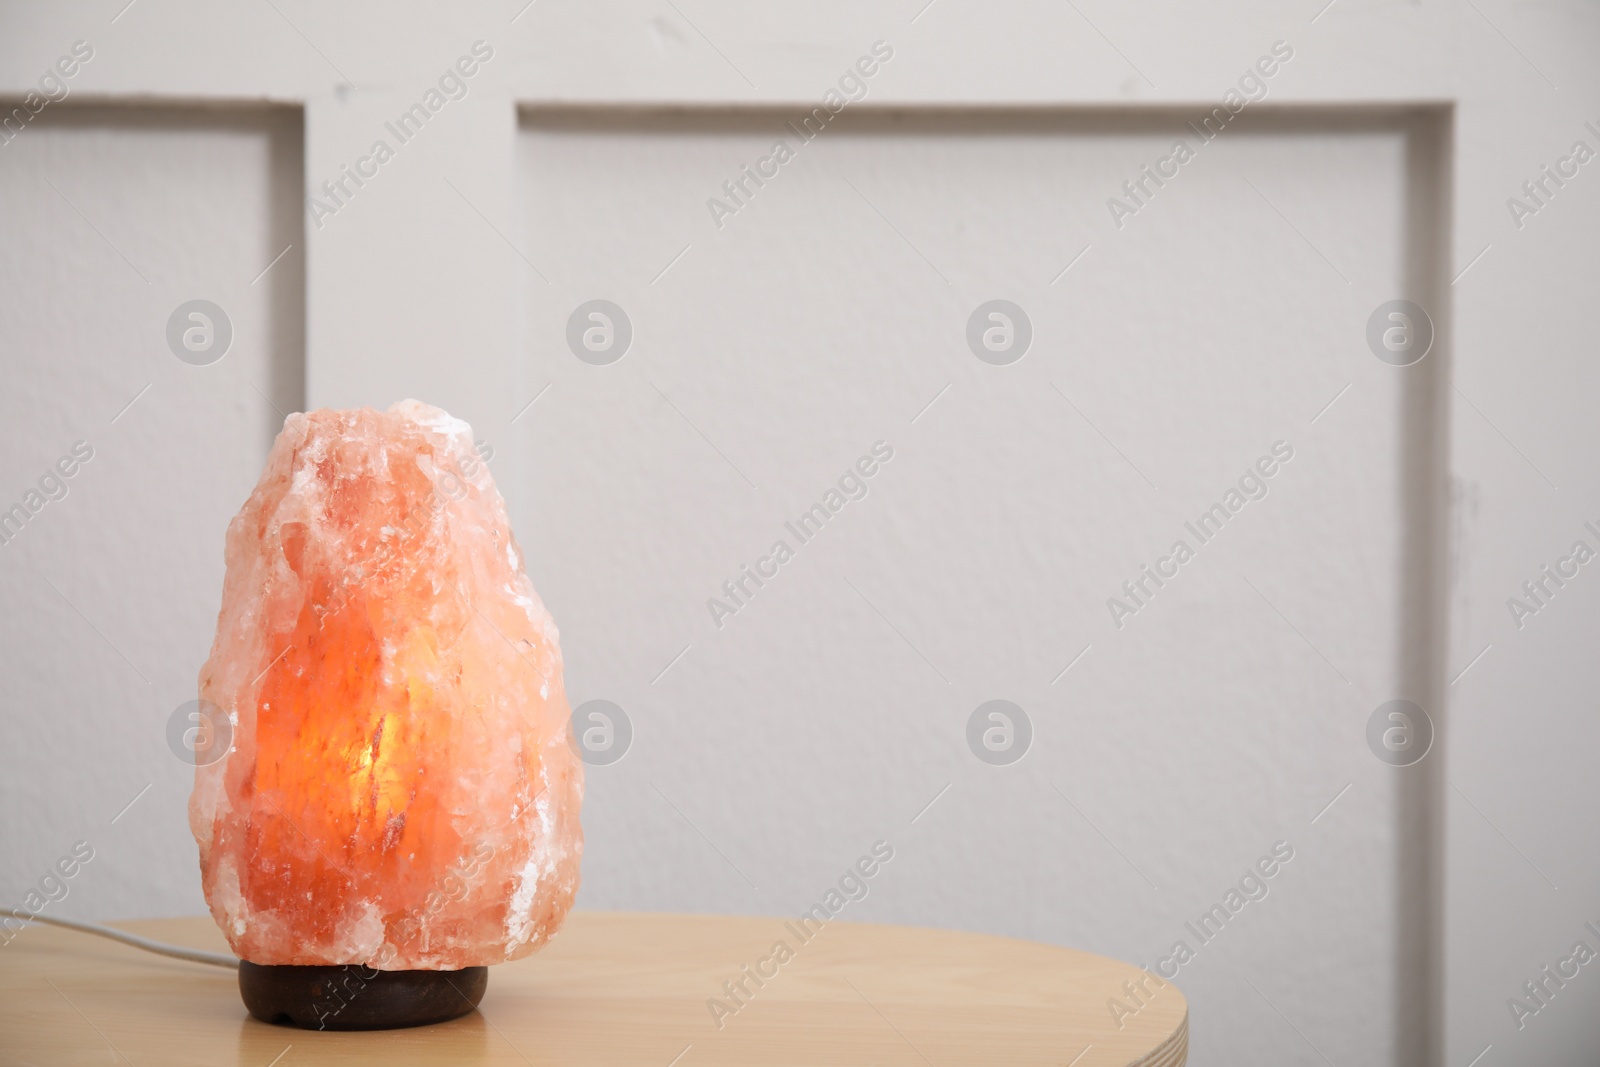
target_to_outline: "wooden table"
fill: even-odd
[[[0,949],[0,1065],[235,1065],[376,1064],[392,1067],[438,1064],[575,1065],[880,1065],[1035,1064],[1056,1067],[1176,1067],[1187,1060],[1187,1004],[1179,990],[1167,983],[1117,1024],[1107,1000],[1133,1005],[1122,984],[1143,977],[1134,966],[1076,951],[993,936],[834,921],[803,944],[783,919],[578,912],[544,952],[492,969],[481,1011],[446,1024],[407,1030],[359,1033],[314,1032],[267,1025],[246,1016],[233,974],[221,969],[164,958],[76,932],[35,926]],[[226,944],[209,917],[125,923],[125,928],[159,940],[226,951]],[[769,975],[737,1009],[722,987],[765,959]],[[794,950],[787,963],[770,959],[778,940]],[[716,1021],[707,1000],[721,998],[728,1010]]]

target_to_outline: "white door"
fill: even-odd
[[[248,493],[282,411],[422,398],[472,421],[510,506],[533,579],[562,628],[572,702],[603,748],[590,753],[584,907],[799,915],[880,840],[895,854],[839,917],[982,930],[1118,955],[1173,977],[1191,1001],[1192,1063],[1592,1063],[1600,985],[1574,945],[1600,950],[1589,700],[1600,615],[1584,550],[1600,552],[1600,505],[1584,460],[1595,443],[1591,314],[1600,132],[1593,10],[1505,4],[977,5],[956,0],[781,10],[725,3],[485,4],[441,10],[279,3],[243,8],[145,1],[0,14],[0,88],[17,106],[0,148],[0,350],[6,358],[0,510],[21,507],[0,549],[6,612],[2,889],[18,897],[78,839],[97,851],[58,908],[92,917],[190,913],[202,908],[183,811],[190,776],[166,737],[211,642],[226,521]]]

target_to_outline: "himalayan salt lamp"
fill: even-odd
[[[558,931],[580,880],[582,766],[572,739],[556,628],[526,575],[499,493],[465,423],[427,405],[407,400],[383,412],[368,409],[291,414],[277,438],[257,487],[227,530],[225,582],[215,641],[200,675],[200,694],[232,741],[220,759],[198,767],[188,812],[210,910],[241,961],[241,988],[248,1008],[260,1018],[322,1028],[372,1028],[435,1021],[470,1012],[482,995],[488,965],[529,955]]]

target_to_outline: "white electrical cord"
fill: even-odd
[[[8,916],[52,925],[109,938],[140,949],[188,961],[233,969],[237,969],[239,961],[231,956],[157,942],[107,926],[33,914],[22,910],[0,907],[0,916]]]

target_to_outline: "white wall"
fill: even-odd
[[[0,766],[0,823],[5,826],[0,878],[8,904],[19,899],[77,839],[88,840],[96,856],[60,907],[63,913],[109,917],[195,911],[200,907],[195,849],[181,822],[193,772],[170,753],[164,733],[170,713],[195,696],[196,678],[214,631],[222,574],[219,534],[252,488],[282,415],[303,403],[303,250],[297,187],[301,164],[299,115],[288,109],[77,108],[52,104],[0,154],[0,289],[6,294],[0,336],[6,385],[0,447],[4,509],[19,503],[80,440],[93,457],[65,481],[66,496],[46,504],[0,550],[0,585],[7,608],[0,671],[7,680]],[[200,297],[221,305],[234,327],[230,351],[208,367],[181,362],[166,344],[167,318],[179,305]]]
[[[254,480],[279,406],[380,404],[413,394],[470,419],[488,442],[536,583],[562,627],[573,700],[613,699],[633,718],[635,746],[620,763],[590,769],[583,906],[789,913],[810,905],[853,857],[883,836],[898,854],[850,918],[979,929],[1073,945],[1151,964],[1277,839],[1296,856],[1177,980],[1191,998],[1196,1062],[1448,1062],[1589,1063],[1600,984],[1586,969],[1519,1030],[1505,1002],[1597,922],[1587,650],[1600,622],[1582,576],[1519,631],[1504,602],[1600,517],[1591,476],[1593,165],[1518,230],[1505,201],[1600,119],[1593,8],[1504,4],[1112,5],[834,5],[788,12],[741,5],[489,5],[396,15],[362,6],[224,10],[146,0],[121,15],[84,4],[0,14],[0,92],[20,94],[78,38],[97,47],[73,91],[120,103],[104,113],[53,104],[0,158],[3,499],[9,505],[76,439],[92,440],[97,456],[1,555],[9,746],[0,754],[0,892],[17,895],[78,836],[101,852],[61,912],[104,917],[200,910],[183,810],[186,776],[160,733],[209,646],[224,525]],[[1119,230],[1104,202],[1280,38],[1296,48],[1270,92]],[[897,50],[858,104],[718,230],[704,202],[880,38]],[[353,159],[480,37],[496,57],[349,206],[316,227],[296,201]],[[1279,438],[1296,458],[1121,631],[1103,602]],[[879,438],[896,450],[870,487],[720,630],[704,604]],[[1435,312],[1437,349],[1414,368],[1380,364],[1363,337],[1373,307],[1407,294]],[[1440,735],[1422,764],[1396,770],[1367,749],[1367,717],[1393,696],[1426,704]],[[227,307],[239,333],[213,367],[186,367],[165,350],[165,316],[194,295]],[[1013,767],[985,766],[965,746],[967,716],[992,697],[1017,701],[1033,718],[1033,750]],[[1026,308],[1036,336],[1015,366],[981,364],[962,336],[972,308],[1000,296]],[[620,363],[590,367],[566,349],[567,315],[597,296],[625,307],[635,338]],[[202,112],[128,103],[147,95],[252,106]]]
[[[525,271],[528,396],[552,384],[518,424],[534,473],[519,516],[538,584],[569,633],[606,635],[568,649],[572,700],[608,698],[631,711],[637,743],[625,762],[592,769],[587,901],[600,906],[799,913],[858,851],[884,836],[901,850],[860,917],[980,929],[1074,945],[1155,965],[1200,914],[1280,839],[1296,850],[1270,892],[1182,973],[1197,1045],[1251,1063],[1283,1049],[1274,1010],[1244,985],[1321,991],[1321,1003],[1297,998],[1295,1020],[1335,1060],[1381,1062],[1401,1039],[1391,946],[1411,940],[1399,908],[1400,778],[1368,753],[1360,728],[1376,704],[1426,685],[1408,675],[1402,580],[1408,389],[1413,377],[1347,342],[1406,273],[1406,142],[1394,124],[1285,124],[1224,134],[1120,232],[1106,233],[1104,200],[1136,161],[1164,156],[1181,120],[873,116],[822,134],[718,231],[703,201],[784,129],[781,111],[744,119],[643,116],[629,126],[530,112],[520,148],[524,240],[550,284]],[[596,295],[624,306],[636,335],[622,362],[593,368],[572,357],[561,335],[570,309]],[[984,766],[964,743],[969,713],[995,697],[1020,703],[1036,728],[1033,751],[1013,767]],[[970,310],[997,295],[1021,304],[1034,324],[1033,348],[1012,367],[981,363],[963,340]],[[895,456],[809,545],[784,529],[880,438]],[[1184,529],[1279,440],[1294,454],[1210,546]],[[1116,628],[1105,601],[1181,538],[1200,551],[1137,617]],[[719,628],[705,602],[781,537],[797,556]],[[1330,268],[1260,195],[1267,195],[1340,265]],[[1342,805],[1314,828],[1309,820],[1352,780]],[[1317,411],[1353,380],[1350,394],[1313,426]]]

